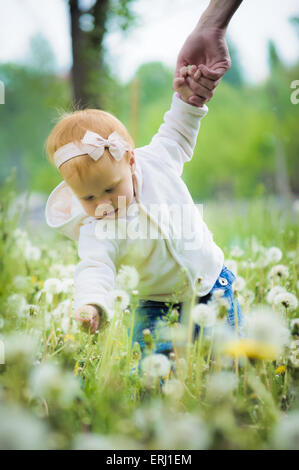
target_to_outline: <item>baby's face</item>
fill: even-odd
[[[127,207],[132,202],[134,195],[134,189],[132,175],[135,168],[134,152],[127,153],[121,161],[117,162],[105,151],[104,155],[97,161],[88,166],[84,166],[84,171],[79,173],[78,171],[70,172],[67,166],[67,162],[61,166],[60,171],[66,183],[70,186],[88,215],[101,219],[105,217],[110,218],[116,218],[123,214],[123,209]],[[119,196],[126,197],[121,200],[121,206],[119,206]],[[81,158],[88,158],[84,156]]]

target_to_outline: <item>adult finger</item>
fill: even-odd
[[[217,80],[219,80],[224,75],[225,71],[222,67],[221,69],[221,67],[216,70],[213,70],[209,68],[203,64],[200,64],[198,67],[201,72],[201,74],[205,76],[205,78],[207,78],[214,81]]]
[[[214,90],[218,85],[220,83],[221,79],[216,80],[212,80],[208,79],[203,76],[201,76],[198,80],[194,78],[197,82],[198,83],[202,85],[204,87],[210,90]]]
[[[211,99],[213,95],[214,91],[202,86],[200,83],[198,83],[192,79],[191,78],[187,78],[186,80],[187,84],[194,94],[195,95],[197,95],[207,100]]]
[[[198,97],[200,96],[192,95],[194,96],[189,97],[188,102],[192,105],[196,106],[197,107],[202,107],[203,105],[203,104],[207,101],[202,98]]]

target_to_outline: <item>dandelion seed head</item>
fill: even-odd
[[[279,306],[290,311],[296,310],[298,306],[298,301],[296,297],[296,296],[291,293],[285,292],[281,292],[283,293],[278,293],[274,298],[274,302],[273,300],[274,305]]]
[[[289,270],[287,266],[283,265],[277,265],[272,267],[268,274],[268,278],[271,280],[286,279],[289,277]]]
[[[269,304],[273,304],[275,299],[276,295],[286,292],[286,290],[284,287],[280,286],[274,286],[268,293],[266,299]]]
[[[282,256],[282,251],[277,247],[272,247],[267,250],[267,256],[270,264],[271,263],[277,263],[281,260]]]
[[[165,355],[161,354],[153,354],[144,358],[141,362],[141,369],[144,374],[151,377],[151,378],[168,376],[169,374],[171,365],[169,359]]]
[[[139,275],[135,267],[131,266],[122,265],[119,270],[118,274],[116,278],[116,284],[120,289],[129,290],[134,290],[138,286],[139,280]]]
[[[211,327],[211,326],[215,325],[217,317],[217,311],[213,303],[202,304],[204,303],[200,304],[197,304],[192,310],[192,316],[194,323],[195,323],[204,327]]]

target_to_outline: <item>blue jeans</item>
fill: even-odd
[[[155,331],[159,320],[163,321],[162,317],[174,308],[176,308],[179,314],[178,322],[181,320],[182,307],[182,303],[175,303],[144,300],[140,300],[135,313],[135,323],[133,335],[133,343],[137,341],[140,345],[142,352],[145,347],[143,329],[149,329],[154,337],[155,345],[154,353],[160,353],[167,354],[173,350],[172,342],[168,341],[155,340]],[[197,303],[207,303],[211,300],[213,292],[217,289],[223,290],[223,298],[227,299],[228,303],[227,316],[227,322],[233,329],[235,326],[235,302],[237,312],[238,322],[238,326],[242,326],[243,322],[243,317],[238,300],[234,298],[232,284],[235,279],[235,275],[224,265],[222,270],[213,287],[207,295],[197,298]],[[195,325],[193,336],[193,340],[197,337],[200,331],[200,325]]]

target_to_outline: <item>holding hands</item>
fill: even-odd
[[[173,89],[179,94],[181,99],[186,102],[195,106],[201,107],[205,102],[210,100],[214,93],[214,89],[220,80],[215,85],[215,82],[202,76],[201,67],[197,67],[196,65],[190,65],[188,66],[184,66],[180,68],[178,76],[174,78],[173,85]],[[200,95],[195,95],[195,89],[197,93],[200,93]]]
[[[231,61],[225,37],[227,27],[232,17],[242,2],[242,0],[210,0],[210,4],[201,17],[193,32],[188,36],[180,51],[177,61],[173,85],[173,89],[179,93],[182,99],[192,105],[200,107],[212,98],[215,89],[221,80],[223,76],[231,67]]]

